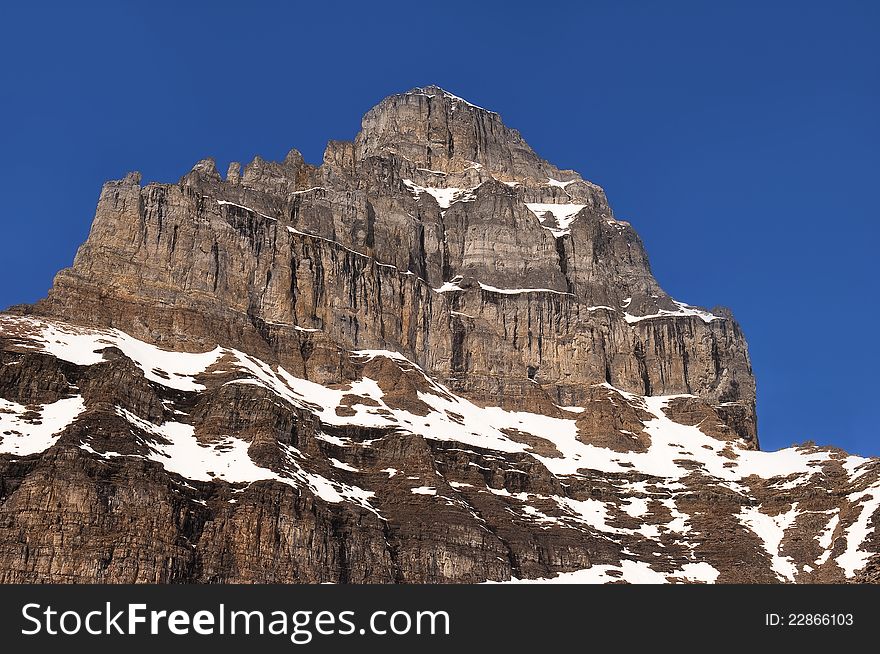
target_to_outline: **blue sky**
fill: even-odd
[[[765,450],[811,439],[865,454],[880,454],[878,427],[877,257],[880,156],[880,2],[675,2],[469,3],[450,0],[440,3],[162,3],[3,3],[0,9],[0,222],[0,307],[43,297],[55,271],[70,264],[77,246],[86,238],[101,183],[136,169],[148,180],[175,181],[203,156],[215,156],[222,170],[230,160],[248,161],[256,154],[279,160],[293,146],[318,163],[327,139],[352,139],[362,114],[385,95],[432,82],[501,114],[542,156],[604,186],[618,217],[632,221],[646,243],[655,274],[670,294],[691,304],[731,306],[746,332],[758,382],[759,432]]]

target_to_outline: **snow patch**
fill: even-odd
[[[426,495],[437,495],[437,491],[434,487],[424,486],[413,488],[411,490],[411,494]]]
[[[115,407],[116,413],[127,420],[132,425],[160,439],[149,444],[150,450],[147,458],[160,464],[168,471],[196,481],[208,481],[219,479],[232,483],[252,483],[265,480],[273,480],[295,487],[306,485],[318,496],[330,503],[350,501],[376,512],[368,502],[374,493],[357,487],[331,481],[319,475],[303,470],[294,458],[299,453],[294,447],[281,445],[286,455],[287,470],[282,474],[256,464],[248,454],[249,443],[232,435],[220,436],[207,444],[196,439],[194,426],[176,422],[166,422],[161,425],[155,425],[120,407]]]
[[[875,553],[866,551],[861,548],[868,536],[875,530],[869,526],[875,513],[880,509],[880,488],[871,488],[847,497],[852,502],[863,501],[858,517],[853,524],[846,529],[846,551],[835,559],[837,563],[844,571],[847,578],[853,578],[857,571],[863,568]]]
[[[630,325],[644,320],[658,318],[694,316],[701,318],[705,323],[710,323],[715,320],[723,320],[723,318],[698,308],[673,300],[673,303],[678,306],[678,310],[672,310],[660,309],[657,313],[641,316],[635,316],[626,312],[623,317]]]
[[[222,349],[218,347],[208,352],[197,354],[164,350],[134,338],[118,330],[85,330],[61,323],[52,323],[27,319],[21,319],[37,326],[39,331],[32,338],[42,351],[76,365],[91,366],[104,360],[102,350],[109,347],[117,347],[140,368],[147,379],[163,386],[183,391],[200,391],[206,388],[193,379],[221,358]]]
[[[454,291],[461,291],[463,290],[459,285],[463,278],[462,276],[455,276],[452,280],[444,282],[441,286],[433,289],[435,292],[442,293]]]
[[[622,507],[622,510],[629,515],[636,518],[644,516],[648,513],[648,500],[644,498],[630,498],[628,503]]]
[[[575,406],[563,406],[557,405],[557,407],[565,411],[579,414],[584,412],[586,408]]]
[[[845,469],[849,476],[851,481],[854,481],[871,470],[873,467],[868,465],[877,459],[869,459],[853,455],[850,455],[843,460],[842,467]]]
[[[277,219],[267,215],[263,214],[243,205],[238,204],[230,201],[217,200],[217,204],[221,205],[229,205],[237,207],[245,210],[252,213],[255,213],[269,220],[277,222]],[[306,191],[300,191],[301,193]]]
[[[622,560],[619,566],[611,565],[594,565],[589,568],[572,572],[562,573],[550,578],[528,579],[513,578],[507,583],[528,584],[601,584],[625,582],[632,584],[663,584],[679,580],[711,584],[715,582],[720,574],[713,566],[704,562],[684,564],[678,571],[661,573],[652,569],[648,563],[640,561]]]
[[[793,582],[797,573],[797,569],[789,556],[780,556],[780,547],[786,530],[793,525],[799,513],[795,501],[788,512],[770,516],[760,511],[760,507],[744,507],[738,516],[742,524],[755,533],[763,542],[765,549],[770,557],[772,570],[776,573],[778,578],[783,581]]]
[[[335,458],[331,457],[330,461],[333,466],[339,469],[351,472],[360,472],[360,470],[346,463],[342,462]]]
[[[76,419],[85,410],[85,404],[81,396],[58,400],[52,403],[31,408],[0,398],[0,453],[25,456],[42,452],[53,446],[60,437],[60,433]],[[32,410],[37,416],[25,418]]]
[[[578,213],[588,205],[578,204],[529,203],[526,203],[526,207],[535,214],[542,226],[552,232],[556,238],[570,234],[570,226]],[[552,216],[556,225],[544,225],[548,220],[548,213]]]
[[[526,293],[545,292],[561,295],[573,296],[573,294],[552,289],[546,288],[525,288],[507,289],[495,287],[478,281],[481,290],[502,294],[513,295]]]
[[[832,547],[834,540],[834,534],[839,522],[839,513],[836,512],[829,520],[823,532],[815,537],[818,542],[819,546],[823,549],[823,553],[814,561],[818,565],[822,565],[829,559],[832,552]]]
[[[417,198],[423,193],[427,193],[435,198],[441,210],[448,210],[452,203],[474,201],[476,197],[473,192],[474,188],[465,189],[452,187],[444,188],[419,186],[409,179],[403,179],[403,183]]]

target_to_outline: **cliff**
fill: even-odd
[[[138,173],[104,184],[88,240],[42,302],[0,315],[0,581],[224,582],[465,582],[573,574],[600,581],[836,581],[857,579],[877,563],[872,517],[880,505],[878,462],[810,446],[770,453],[758,451],[754,380],[743,333],[729,311],[688,306],[665,293],[653,277],[643,245],[630,223],[616,219],[601,188],[540,158],[498,115],[432,86],[389,97],[367,113],[354,142],[329,142],[321,166],[309,166],[295,149],[281,162],[232,163],[224,178],[207,158],[175,184],[142,184]]]

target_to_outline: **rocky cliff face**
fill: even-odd
[[[433,86],[387,98],[366,114],[355,142],[331,142],[317,168],[293,151],[281,162],[233,163],[223,178],[207,158],[176,184],[142,184],[139,173],[104,185],[89,239],[41,303],[0,314],[0,581],[220,582],[465,582],[570,576],[593,581],[861,581],[877,564],[873,516],[880,506],[878,463],[829,449],[805,447],[770,453],[758,451],[754,381],[743,334],[728,310],[695,308],[669,297],[653,278],[642,243],[629,223],[615,219],[601,188],[541,159],[500,117]]]

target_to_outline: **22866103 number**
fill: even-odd
[[[793,613],[788,615],[788,622],[789,626],[851,626],[853,623],[853,614],[810,614],[812,613],[802,614]]]
[[[787,614],[769,613],[765,615],[765,625],[773,627],[778,626],[851,626],[854,624],[854,616],[850,613],[791,613]]]

